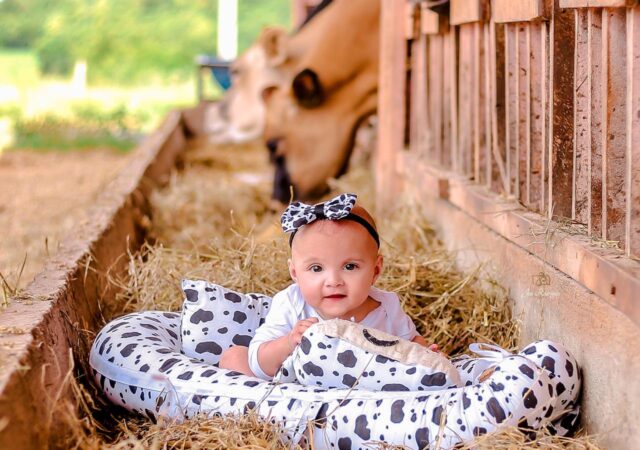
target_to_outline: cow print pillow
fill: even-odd
[[[181,320],[182,352],[186,355],[214,365],[218,365],[222,351],[234,345],[247,346],[253,337],[258,326],[262,324],[271,304],[271,298],[261,294],[242,294],[202,280],[192,280],[184,279],[181,284],[185,296]]]
[[[457,371],[445,355],[431,351],[420,345],[374,329],[369,329],[357,323],[337,319],[316,323],[306,330],[300,344],[283,364],[281,369],[276,376],[276,381],[283,382],[296,381],[305,385],[326,388],[351,388],[378,391],[431,391],[459,387],[460,379]]]

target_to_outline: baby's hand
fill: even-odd
[[[429,351],[430,350],[435,352],[439,352],[439,348],[437,344],[434,343],[428,346]]]
[[[308,319],[304,319],[297,322],[291,331],[288,335],[288,340],[291,352],[301,341],[303,333],[312,325],[318,322],[318,318],[310,318]]]

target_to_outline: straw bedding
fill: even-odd
[[[286,238],[279,228],[279,214],[271,211],[269,198],[270,180],[266,154],[259,145],[239,149],[235,147],[214,147],[204,145],[187,152],[181,170],[175,173],[169,186],[153,195],[152,239],[139,253],[129,256],[129,279],[111,279],[123,289],[115,304],[103,305],[107,315],[136,310],[179,310],[182,300],[180,281],[184,277],[206,279],[237,291],[273,294],[291,283],[287,269],[288,247]],[[469,274],[460,274],[454,268],[454,256],[446,252],[434,232],[415,205],[404,205],[394,213],[378,219],[382,240],[381,250],[385,258],[385,268],[377,284],[380,288],[397,291],[405,308],[427,341],[438,343],[442,350],[452,355],[463,352],[469,343],[479,341],[492,342],[509,349],[515,349],[518,335],[517,321],[511,317],[506,296],[497,284],[484,276],[481,267]],[[78,420],[68,404],[62,414],[69,419],[73,433],[67,445],[79,448],[236,448],[240,449],[287,448],[278,442],[274,426],[254,417],[197,418],[181,424],[161,423],[152,424],[117,410],[104,402],[91,385],[72,383],[84,415]],[[531,440],[518,430],[505,430],[502,434],[480,438],[476,448],[569,448],[588,449],[597,448],[589,438],[563,439],[542,434]],[[359,202],[373,210],[372,176],[366,170],[354,167],[349,174],[333,184],[333,192],[351,191],[359,194]],[[393,448],[383,443],[372,443],[372,448]]]

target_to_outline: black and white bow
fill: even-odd
[[[309,224],[317,220],[325,219],[332,220],[339,220],[347,217],[356,203],[357,195],[352,193],[344,193],[326,202],[310,205],[299,202],[292,203],[286,208],[281,217],[281,222],[284,232],[291,232],[295,231],[302,226]]]

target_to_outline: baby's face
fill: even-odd
[[[382,265],[382,257],[378,255],[378,249],[374,240],[361,224],[349,220],[337,221],[322,220],[305,226],[299,230],[293,240],[292,255],[289,265],[291,276],[298,284],[307,303],[315,309],[324,319],[339,318],[348,320],[353,316],[359,319],[361,310],[366,307],[370,287],[374,283],[381,271]]]

